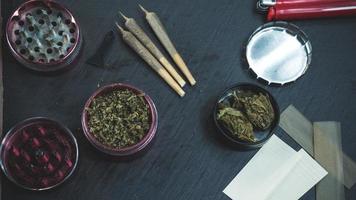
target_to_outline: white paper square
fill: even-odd
[[[234,200],[291,200],[298,199],[323,178],[327,173],[323,168],[302,149],[298,153],[276,136],[274,134],[270,139],[256,154],[224,190],[224,193]]]

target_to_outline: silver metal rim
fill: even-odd
[[[19,10],[29,4],[40,2],[44,2],[41,0],[30,0],[22,4],[13,12],[11,16],[8,20],[6,26],[6,40],[8,45],[11,50],[12,55],[14,56],[16,60],[26,67],[32,70],[42,72],[52,72],[61,70],[67,68],[77,57],[81,50],[82,40],[82,34],[79,23],[73,15],[71,11],[64,6],[54,1],[43,1],[46,3],[55,4],[69,14],[72,21],[76,24],[77,28],[76,30],[78,33],[75,44],[68,54],[61,60],[52,64],[53,63],[40,63],[31,61],[25,58],[16,50],[11,41],[9,34],[9,28],[11,20]]]
[[[312,48],[311,43],[307,36],[300,28],[293,24],[287,22],[281,21],[277,21],[275,22],[271,22],[263,25],[256,29],[253,33],[248,40],[245,50],[245,57],[249,66],[249,68],[257,77],[257,79],[261,79],[266,81],[269,84],[276,84],[283,85],[287,83],[293,82],[305,74],[311,63],[312,53]],[[251,51],[251,42],[256,36],[257,35],[268,29],[277,29],[282,30],[287,33],[295,37],[298,42],[302,45],[304,50],[306,54],[306,62],[303,67],[302,65],[303,71],[294,77],[284,81],[274,80],[270,80],[256,72],[257,71],[253,69],[256,67],[252,65],[252,62],[250,57],[247,53]]]
[[[267,6],[263,5],[261,1],[257,1],[256,5],[256,9],[259,11],[263,12],[267,12],[269,8],[269,6]]]

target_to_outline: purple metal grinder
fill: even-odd
[[[76,139],[68,128],[56,121],[46,118],[31,118],[17,124],[7,133],[2,142],[0,148],[0,156],[1,160],[0,164],[5,174],[12,182],[25,189],[39,191],[53,188],[61,184],[71,176],[77,165],[79,153]]]
[[[78,55],[80,51],[82,40],[80,29],[78,23],[73,16],[70,11],[61,5],[53,1],[47,0],[32,0],[24,3],[11,15],[7,23],[6,30],[6,38],[12,53],[17,60],[25,66],[33,70],[43,72],[52,72],[67,68],[68,68]]]

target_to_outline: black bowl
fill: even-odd
[[[213,110],[213,118],[216,126],[219,132],[223,135],[231,142],[236,145],[240,148],[246,150],[260,148],[273,134],[279,123],[280,113],[278,105],[276,101],[272,95],[268,91],[263,88],[253,84],[245,83],[240,83],[242,84],[237,84],[225,90],[219,97],[217,101]],[[266,130],[260,130],[254,127],[254,133],[257,140],[254,142],[248,142],[232,136],[231,132],[222,124],[217,120],[218,104],[222,101],[226,100],[229,98],[228,94],[232,92],[237,90],[244,91],[249,91],[253,92],[266,94],[268,96],[273,108],[275,115],[274,119],[271,126]]]

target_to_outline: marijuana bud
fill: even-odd
[[[218,112],[217,119],[222,122],[227,129],[232,133],[232,136],[236,137],[242,140],[250,142],[254,142],[255,141],[255,137],[253,131],[253,127],[252,125],[242,112],[233,108],[229,107],[225,107],[225,108],[219,110]]]
[[[256,142],[256,137],[254,131],[259,130],[266,130],[270,128],[275,118],[275,113],[268,94],[264,94],[260,92],[256,92],[247,90],[236,90],[227,94],[218,104],[217,116],[217,120],[228,130],[232,136],[247,142]]]
[[[262,130],[266,130],[267,129],[271,126],[275,116],[273,108],[268,96],[261,93],[256,94],[252,93],[246,93],[242,95],[237,95],[237,100],[239,105],[243,105],[243,107],[250,122],[256,127]]]

